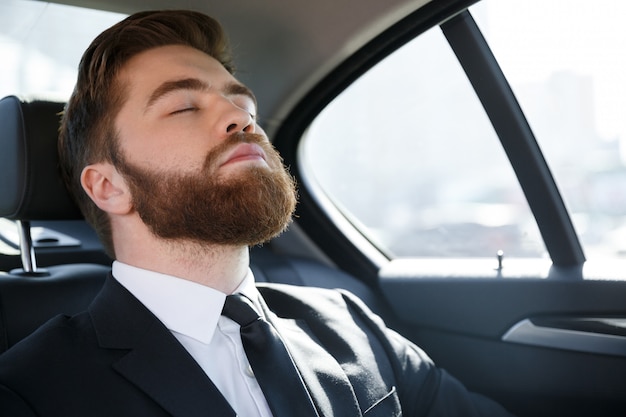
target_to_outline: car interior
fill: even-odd
[[[571,168],[594,156],[594,166],[609,164],[576,143],[545,145],[524,109],[526,97],[507,76],[480,24],[485,13],[479,0],[410,0],[289,3],[278,0],[225,2],[185,1],[175,6],[203,11],[218,18],[231,37],[240,79],[257,94],[263,127],[299,184],[299,204],[293,223],[285,234],[251,250],[251,267],[257,281],[345,289],[357,295],[391,327],[423,348],[437,364],[461,380],[469,389],[486,394],[518,416],[626,416],[626,251],[615,249],[612,257],[597,256],[587,245],[576,200],[564,200],[567,193],[589,192],[597,206],[606,198],[612,215],[601,219],[613,229],[592,235],[619,236],[619,221],[626,223],[626,209],[617,208],[626,185],[621,169],[593,171],[609,185],[588,190],[596,183],[578,178]],[[109,273],[111,262],[65,188],[58,173],[56,143],[64,99],[33,93],[7,92],[0,105],[0,354],[57,314],[74,314],[86,309]],[[433,91],[437,96],[457,88],[441,67],[421,55],[401,73],[394,69],[399,86],[384,78],[378,86],[364,88],[356,103],[377,101],[390,108],[373,145],[360,141],[361,121],[385,110],[367,112],[352,101],[339,116],[326,115],[342,106],[343,95],[358,89],[362,79],[412,42],[435,36],[445,47],[481,115],[496,149],[519,193],[509,199],[519,201],[528,213],[512,212],[502,204],[492,204],[484,222],[458,220],[459,234],[471,252],[463,253],[450,243],[448,255],[431,242],[448,241],[454,230],[440,225],[417,230],[401,220],[413,216],[438,218],[448,212],[448,206],[434,204],[425,210],[396,205],[393,211],[380,208],[383,201],[400,198],[428,200],[439,184],[404,185],[404,177],[418,176],[407,160],[433,170],[436,177],[470,177],[480,170],[488,171],[474,186],[465,181],[450,191],[461,195],[499,182],[500,172],[487,170],[493,155],[473,143],[475,124],[463,125],[457,113],[472,113],[451,99],[439,110],[427,91],[405,91],[410,100],[429,99],[409,116],[384,99],[387,90],[410,89],[408,78],[421,65],[441,81]],[[174,7],[165,0],[66,0],[44,4],[120,13],[118,20],[135,11]],[[444,114],[424,135],[444,147],[430,160],[392,154],[386,167],[387,151],[414,154],[435,146],[396,144],[395,138],[406,135],[414,143],[413,125],[430,123],[436,111]],[[525,218],[519,245],[506,247],[512,226],[493,226],[494,218]],[[562,155],[577,150],[566,181],[562,181],[550,152]],[[380,225],[386,221],[408,238],[394,244]],[[572,3],[556,1],[555,14],[566,20]],[[484,152],[487,159],[473,168],[460,161]],[[456,217],[468,216],[477,205],[457,203]],[[315,158],[323,169],[338,161],[343,171],[314,171]],[[518,1],[506,6],[519,14],[528,2]],[[450,163],[437,157],[454,154],[459,146],[460,159]],[[618,153],[608,139],[602,142],[602,150]],[[456,146],[452,139],[466,134],[468,143]],[[335,197],[341,193],[354,194],[354,202]],[[366,177],[368,170],[378,175],[382,186],[375,188],[376,177]],[[39,1],[11,0],[7,7]],[[363,159],[362,172],[352,168],[352,162]],[[558,90],[571,93],[571,84],[558,84]],[[313,145],[326,141],[326,148],[313,151]],[[39,20],[54,12],[41,8]],[[368,161],[359,146],[374,154]],[[533,21],[526,21],[523,27],[533,32]],[[477,235],[484,229],[489,233],[484,240]],[[591,224],[599,215],[589,216],[584,220]],[[528,243],[535,234],[539,246]],[[399,135],[388,125],[399,125]],[[408,250],[414,243],[422,252]],[[570,139],[577,135],[564,128]]]

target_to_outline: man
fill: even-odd
[[[225,37],[217,21],[192,11],[139,12],[97,36],[81,60],[77,84],[63,117],[59,148],[63,174],[87,220],[93,225],[114,262],[111,276],[87,311],[74,317],[57,317],[0,357],[0,416],[294,416],[508,416],[500,406],[483,397],[468,392],[458,381],[435,367],[421,350],[389,329],[353,296],[336,291],[273,285],[256,288],[249,266],[248,246],[264,242],[283,231],[289,222],[296,203],[294,183],[255,119],[257,109],[253,94],[235,78]],[[240,322],[226,297],[243,306],[249,319]],[[261,338],[267,343],[260,348],[250,346]]]

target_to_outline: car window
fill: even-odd
[[[513,89],[542,149],[562,194],[582,243],[587,258],[623,257],[626,253],[626,118],[626,83],[623,78],[626,71],[626,27],[622,22],[626,13],[626,3],[621,0],[604,0],[598,3],[579,0],[520,0],[503,2],[490,0],[473,7],[472,12]]]
[[[3,0],[0,4],[0,48],[3,54],[0,69],[0,98],[9,95],[48,97],[66,100],[70,95],[76,80],[76,74],[78,63],[83,52],[94,37],[100,32],[125,16],[121,14],[36,1],[18,0]]]
[[[517,180],[495,133],[480,103],[440,29],[436,27],[415,39],[385,59],[350,86],[321,112],[308,129],[300,148],[303,174],[310,187],[318,190],[317,199],[330,201],[352,224],[382,251],[391,257],[493,257],[500,251],[511,257],[544,256],[546,252],[535,222]]]

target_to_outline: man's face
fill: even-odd
[[[154,234],[163,238],[222,244],[249,245],[260,243],[279,233],[289,223],[295,204],[295,191],[292,179],[286,172],[279,156],[255,122],[256,104],[253,95],[214,59],[195,49],[183,46],[166,46],[149,50],[132,58],[121,71],[120,80],[126,91],[127,98],[115,121],[121,160],[117,167],[128,183],[135,210]]]

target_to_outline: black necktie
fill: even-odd
[[[222,314],[238,323],[241,327],[240,333],[244,349],[256,378],[265,396],[274,417],[286,416],[294,417],[317,416],[316,412],[309,395],[305,388],[302,380],[285,346],[277,332],[268,322],[261,318],[248,298],[240,294],[227,296]]]

